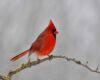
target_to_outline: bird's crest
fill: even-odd
[[[55,29],[55,26],[52,20],[50,18],[49,26],[48,24],[48,29],[53,30],[51,29]]]

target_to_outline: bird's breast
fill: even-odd
[[[56,40],[52,34],[50,34],[48,35],[43,37],[43,42],[41,39],[41,44],[39,49],[38,50],[36,54],[39,56],[46,56],[50,54],[54,48],[56,43]]]

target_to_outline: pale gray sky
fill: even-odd
[[[57,37],[57,42],[54,52],[53,50],[53,54],[58,55],[60,54],[72,57],[74,57],[80,60],[84,63],[89,60],[89,66],[93,67],[94,68],[99,64],[100,64],[99,60],[100,60],[100,9],[100,1],[98,0],[0,0],[0,73],[3,74],[7,73],[9,70],[13,69],[18,66],[22,63],[27,61],[27,56],[26,56],[15,62],[14,63],[10,61],[11,57],[16,55],[30,47],[31,44],[36,38],[46,27],[50,19],[52,19],[57,28],[59,32],[59,34]],[[73,63],[67,62],[63,60],[57,59],[59,60],[53,60],[49,62],[49,61],[43,63],[34,67],[32,67],[21,72],[14,76],[13,75],[13,80],[64,80],[100,80],[100,75],[95,73],[93,73],[84,68],[81,67]],[[36,60],[36,56],[32,55],[32,58]]]

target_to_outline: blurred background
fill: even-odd
[[[100,62],[100,11],[100,0],[0,0],[0,74],[5,74],[11,70],[12,69],[14,69],[20,65],[28,60],[28,57],[26,56],[15,62],[10,62],[10,58],[29,48],[31,44],[41,32],[45,29],[48,24],[50,19],[52,19],[57,28],[59,32],[59,34],[57,37],[57,43],[55,49],[52,53],[52,54],[57,55],[63,55],[76,58],[76,59],[80,60],[84,63],[89,62],[89,64],[88,64],[91,68],[95,69]],[[13,76],[13,80],[100,80],[100,74],[93,73],[84,68],[79,66],[72,62],[66,62],[65,60],[61,59],[55,59],[57,60],[47,61],[43,63],[24,70],[17,74]],[[36,56],[32,54],[32,60],[36,60]]]

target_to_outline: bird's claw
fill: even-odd
[[[28,63],[28,64],[31,68],[31,60],[29,58]]]
[[[53,55],[48,55],[49,60],[52,60],[53,59]]]
[[[38,57],[37,62],[38,63],[40,63],[40,59]]]

